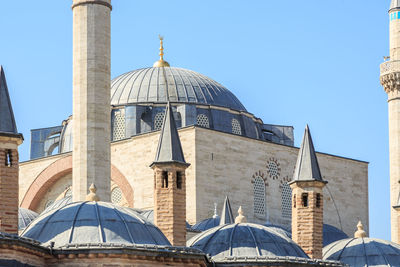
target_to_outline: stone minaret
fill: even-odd
[[[189,165],[185,161],[178,133],[176,127],[174,118],[170,103],[168,103],[159,141],[155,160],[151,165],[154,171],[154,222],[160,229],[174,246],[186,246],[186,183],[185,170]]]
[[[18,234],[18,215],[19,199],[18,195],[19,191],[19,161],[18,146],[23,142],[23,135],[18,133],[14,117],[4,73],[2,68],[0,65],[0,232],[3,232],[13,234]]]
[[[398,196],[396,205],[395,205],[392,207],[395,211],[395,219],[398,225],[400,225],[400,193]],[[400,231],[398,231],[396,232],[397,236],[395,238],[397,239],[395,240],[400,240]],[[392,239],[394,239],[393,236]]]
[[[323,181],[309,129],[307,125],[297,161],[293,180],[289,183],[292,189],[293,202],[292,207],[292,239],[301,246],[304,251],[312,258],[322,259],[323,237],[323,188],[327,182]]]
[[[110,101],[110,24],[111,0],[73,0],[73,81],[73,143],[73,195],[74,201],[84,201],[88,193],[88,189],[93,182],[98,188],[97,194],[102,201],[110,201],[111,168],[110,161],[110,118],[111,114]]]

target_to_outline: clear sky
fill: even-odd
[[[209,76],[229,88],[242,102],[250,112],[263,119],[264,123],[290,125],[295,127],[295,144],[299,147],[305,124],[309,123],[316,150],[323,152],[369,161],[369,176],[370,234],[374,237],[390,239],[389,202],[388,126],[386,95],[379,83],[379,65],[388,53],[388,14],[389,0],[347,0],[325,1],[318,0],[296,1],[234,0],[205,0],[199,1],[177,0],[113,0],[112,23],[112,77],[134,69],[151,66],[158,58],[158,33],[165,36],[165,58],[173,66],[188,68]],[[4,66],[19,131],[25,135],[25,142],[20,148],[22,161],[29,159],[30,129],[60,125],[72,112],[72,22],[71,1],[64,0],[18,1],[2,0],[0,8],[0,63]]]

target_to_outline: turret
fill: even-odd
[[[18,133],[15,121],[11,103],[8,90],[4,72],[2,66],[0,66],[0,232],[3,232],[13,234],[18,234],[18,215],[19,199],[18,195],[19,191],[19,161],[18,146],[23,142],[23,135]]]
[[[73,173],[72,184],[74,201],[85,201],[87,190],[93,182],[97,187],[97,195],[104,201],[110,201],[111,174],[110,151],[110,127],[111,123],[110,96],[111,79],[110,74],[110,26],[111,0],[94,1],[90,0],[73,0],[72,10],[73,14],[73,134]]]
[[[301,246],[304,251],[312,258],[322,259],[323,237],[323,189],[327,182],[323,180],[321,174],[318,162],[309,129],[307,124],[305,131],[301,147],[299,152],[293,179],[289,184],[292,189],[293,202],[292,213],[292,239]]]
[[[380,69],[380,81],[385,91],[388,95],[389,139],[389,150],[390,172],[390,189],[391,223],[391,233],[392,241],[398,243],[400,242],[399,235],[399,222],[397,218],[397,212],[393,207],[397,205],[397,198],[400,187],[398,182],[400,179],[400,0],[392,0],[389,11],[390,43],[390,60],[381,64]]]
[[[190,165],[185,162],[181,144],[175,122],[171,105],[168,102],[166,110],[155,159],[150,166],[154,171],[154,222],[160,229],[168,239],[173,246],[186,246],[186,181],[185,170]]]

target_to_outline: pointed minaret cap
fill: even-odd
[[[100,201],[100,200],[96,193],[97,191],[97,189],[93,182],[89,188],[90,193],[86,196],[86,201],[93,201],[97,202]]]
[[[189,166],[185,161],[179,136],[176,126],[175,121],[172,110],[171,104],[172,103],[168,102],[164,119],[162,127],[159,141],[157,150],[155,160],[150,166],[150,167],[157,163],[179,163],[184,165]]]
[[[5,135],[18,137],[23,139],[22,134],[18,133],[11,102],[7,85],[4,71],[2,66],[0,64],[0,135]]]
[[[235,224],[242,223],[246,223],[247,221],[246,217],[243,215],[244,213],[241,205],[238,210],[238,215],[235,219]]]
[[[360,220],[357,225],[357,229],[359,229],[355,232],[354,237],[355,238],[363,238],[367,237],[367,235],[365,231],[364,230],[363,224],[362,224]]]
[[[299,152],[293,179],[289,184],[298,181],[318,181],[326,183],[322,178],[317,158],[313,143],[308,125],[306,125],[305,131],[302,143]]]
[[[226,196],[224,203],[224,204],[221,215],[220,224],[220,225],[231,224],[234,222],[234,218],[233,216],[231,207],[230,202],[228,196]]]

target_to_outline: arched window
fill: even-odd
[[[111,192],[111,202],[114,204],[120,204],[122,200],[122,191],[119,187],[115,187]]]
[[[154,130],[161,130],[163,123],[165,114],[164,112],[160,112],[156,114],[154,118]]]
[[[256,217],[265,217],[266,213],[266,197],[265,195],[266,193],[264,180],[260,177],[259,176],[254,179],[253,189],[254,193],[254,213]]]
[[[115,141],[120,140],[125,138],[125,117],[122,111],[120,110],[114,112],[112,128],[112,140]]]
[[[198,115],[197,116],[197,125],[202,126],[200,127],[210,128],[209,120],[208,117],[204,114],[200,114]]]
[[[242,135],[241,127],[239,121],[236,119],[232,119],[232,132],[233,134]]]
[[[284,183],[282,186],[282,196],[281,194],[282,202],[282,217],[285,218],[291,218],[291,215],[292,211],[291,207],[292,191],[290,187],[287,183]]]

